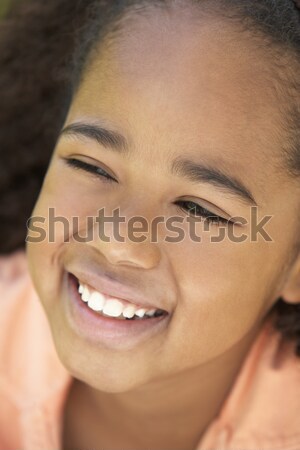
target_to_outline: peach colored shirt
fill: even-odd
[[[48,322],[35,292],[28,271],[25,253],[21,251],[0,259],[0,450],[61,450],[62,418],[64,404],[72,378],[60,361],[55,350]],[[280,334],[266,321],[245,359],[231,390],[218,415],[211,423],[202,437],[196,450],[300,450],[300,359],[293,354],[293,342],[282,345]]]

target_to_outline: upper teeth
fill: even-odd
[[[123,303],[118,299],[111,297],[109,297],[97,291],[93,290],[93,291],[87,286],[83,284],[79,284],[78,292],[81,296],[82,300],[94,311],[101,312],[106,315],[113,317],[118,317],[122,316],[125,318],[133,318],[135,315],[141,318],[145,316],[152,317],[155,313],[156,309],[150,309],[142,308],[133,304]]]

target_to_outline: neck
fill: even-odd
[[[70,413],[69,418],[73,423],[72,429],[74,434],[75,415],[78,410],[78,424],[82,424],[84,414],[89,429],[85,437],[85,442],[80,442],[82,447],[98,448],[100,442],[102,447],[112,450],[121,448],[125,450],[150,448],[154,450],[160,450],[168,448],[175,450],[191,450],[196,448],[204,433],[211,422],[217,415],[233,384],[252,343],[258,332],[257,326],[237,344],[222,355],[201,366],[185,371],[163,380],[157,381],[129,392],[123,393],[107,393],[99,391],[75,379],[72,389],[69,406]],[[78,437],[76,437],[77,446],[79,447]]]

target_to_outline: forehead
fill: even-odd
[[[236,169],[248,176],[254,174],[257,181],[265,179],[267,172],[270,177],[277,166],[282,167],[280,152],[282,138],[280,125],[282,119],[272,81],[272,67],[263,50],[252,43],[250,37],[237,31],[227,24],[211,18],[195,17],[187,8],[185,14],[180,11],[164,11],[158,8],[143,15],[134,14],[125,20],[121,30],[115,36],[107,38],[94,55],[70,111],[69,121],[83,116],[108,121],[114,127],[119,127],[136,148],[152,150],[158,160],[171,153],[175,156],[184,152],[209,158],[213,161],[225,162],[229,168]]]

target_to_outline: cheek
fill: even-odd
[[[39,196],[38,200],[32,213],[32,224],[35,226],[29,231],[28,236],[31,240],[27,245],[27,252],[30,270],[33,281],[42,303],[47,307],[57,298],[60,285],[60,280],[63,255],[67,248],[66,238],[71,238],[76,227],[80,229],[84,218],[93,213],[92,205],[96,203],[94,196],[88,195],[87,190],[83,188],[74,188],[74,181],[69,175],[60,176],[50,167]],[[74,221],[74,217],[80,219]]]
[[[264,263],[266,256],[263,246],[256,243],[234,243],[225,241],[214,244],[204,242],[198,243],[184,242],[179,246],[170,249],[179,291],[179,299],[174,318],[174,332],[177,336],[177,351],[181,352],[186,364],[199,363],[206,361],[223,353],[240,340],[255,326],[264,315],[266,306],[272,293],[274,279],[271,280]]]
[[[95,235],[97,228],[90,235],[88,231],[91,222],[87,218],[95,218],[98,214],[98,210],[105,206],[113,206],[118,204],[116,196],[100,181],[89,179],[80,172],[76,173],[72,170],[62,166],[59,162],[54,160],[49,168],[39,197],[32,214],[33,220],[37,220],[36,225],[40,230],[38,234],[44,237],[33,243],[27,243],[27,252],[31,274],[37,293],[49,316],[55,311],[60,293],[62,282],[64,259],[73,243],[74,236],[77,232],[80,237]],[[29,236],[36,238],[38,233],[29,232]]]
[[[80,232],[84,233],[89,223],[87,217],[96,217],[98,209],[102,208],[107,202],[107,196],[105,190],[101,190],[97,181],[93,184],[80,182],[76,183],[77,177],[70,171],[61,169],[54,164],[50,168],[45,179],[42,189],[32,214],[34,226],[41,231],[33,233],[31,230],[30,235],[35,239],[40,235],[44,237],[35,243],[27,245],[29,258],[37,267],[42,260],[43,264],[40,270],[46,272],[44,267],[55,261],[59,256],[61,251],[76,232]]]

